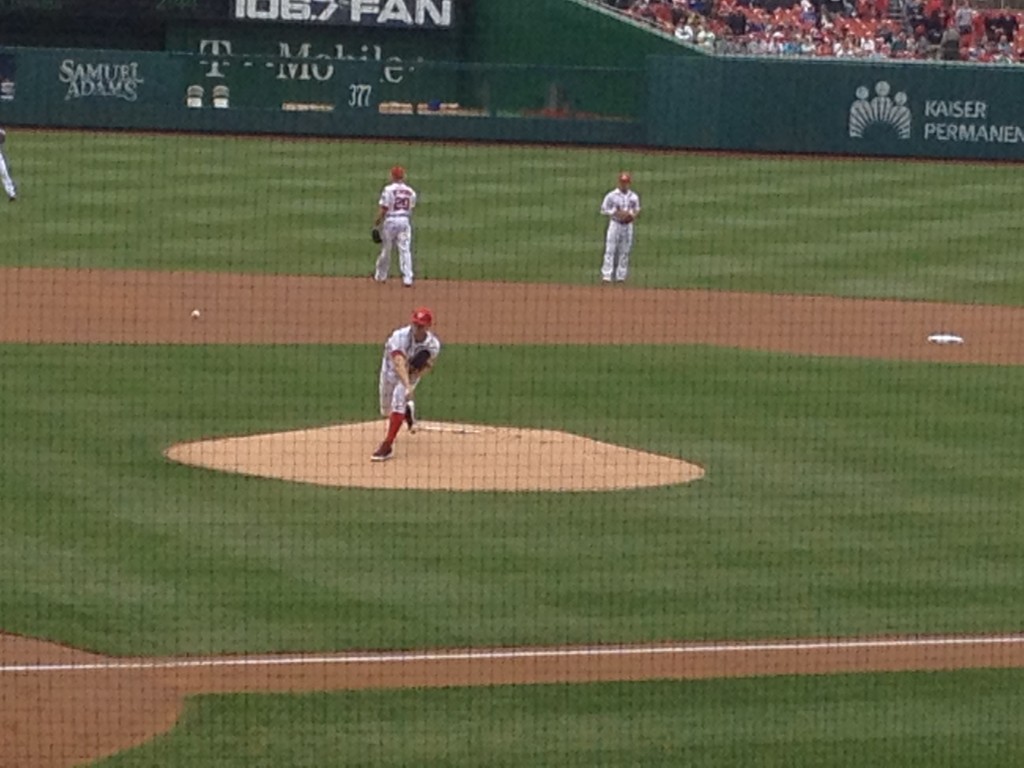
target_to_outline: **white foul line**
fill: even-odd
[[[918,637],[866,639],[804,640],[769,642],[678,645],[568,647],[564,648],[532,648],[480,649],[422,652],[414,651],[324,655],[289,655],[190,659],[138,660],[0,665],[0,673],[158,670],[263,666],[307,666],[312,665],[408,663],[587,657],[612,657],[820,650],[879,649],[895,648],[1012,645],[1024,644],[1024,634],[999,636]]]

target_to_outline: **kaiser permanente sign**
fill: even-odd
[[[1001,124],[990,122],[990,104],[985,101],[957,101],[930,100],[924,102],[924,114],[923,139],[928,140],[963,142],[988,142],[1012,144],[1024,143],[1024,126],[1017,124]]]
[[[234,0],[234,19],[276,22],[290,22],[329,25],[407,27],[414,28],[450,28],[453,24],[453,0]]]
[[[1024,66],[973,63],[895,62],[884,60],[834,60],[722,56],[697,58],[656,56],[648,59],[649,73],[647,127],[651,145],[733,150],[947,158],[1024,160]]]
[[[1021,111],[1019,104],[1012,104],[1003,98],[1001,104],[971,97],[974,93],[966,91],[967,98],[925,98],[920,102],[919,116],[915,116],[914,105],[906,91],[895,91],[887,80],[878,80],[872,90],[865,86],[858,87],[849,109],[849,136],[855,139],[864,139],[874,128],[876,133],[891,133],[901,140],[913,140],[916,133],[922,141],[1011,144],[1024,144],[1024,125],[1017,121]]]

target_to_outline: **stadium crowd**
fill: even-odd
[[[652,25],[680,40],[719,53],[762,55],[910,59],[932,59],[967,62],[1024,63],[1024,12],[1010,9],[983,9],[972,7],[969,0],[599,0],[602,4],[642,22]]]

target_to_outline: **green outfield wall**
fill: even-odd
[[[1024,160],[1024,68],[987,65],[782,60],[729,57],[648,56],[643,68],[523,64],[455,63],[421,60],[409,40],[393,39],[365,30],[330,49],[334,37],[300,36],[283,38],[271,31],[237,43],[231,38],[198,38],[188,29],[181,30],[182,51],[142,52],[77,49],[0,49],[0,123],[27,125],[224,132],[630,145],[710,150],[1006,160]]]
[[[266,97],[262,107],[277,108],[281,81],[268,88],[263,72],[250,62],[255,58],[307,59],[295,64],[290,78],[278,74],[277,81],[292,80],[287,87],[304,91],[307,100],[332,89],[338,62],[375,61],[382,65],[377,85],[382,100],[410,100],[409,85],[422,62],[467,62],[486,65],[513,65],[501,76],[495,68],[484,78],[479,67],[472,76],[444,79],[441,74],[452,69],[433,68],[435,99],[453,101],[494,112],[525,110],[556,112],[582,112],[636,116],[643,112],[643,89],[638,87],[647,54],[699,55],[669,38],[583,2],[571,0],[482,0],[454,4],[456,25],[441,29],[422,29],[274,23],[171,24],[166,41],[167,50],[198,54],[191,74],[213,85],[215,79],[233,79],[232,88],[245,93],[247,103],[257,105],[260,93]],[[579,67],[633,71],[632,76],[578,76]]]
[[[467,27],[466,52],[470,60],[494,63],[509,62],[557,65],[641,68],[648,55],[704,57],[694,49],[678,43],[669,36],[657,32],[647,25],[632,22],[613,12],[576,0],[475,0]]]
[[[0,49],[0,122],[15,125],[342,136],[381,136],[407,138],[618,144],[639,144],[642,140],[640,116],[643,108],[642,70],[392,61],[371,57],[354,59],[320,58],[299,46],[287,57],[229,52],[221,42],[196,53],[108,51],[88,49]],[[545,108],[553,83],[573,95],[572,107],[555,114]]]
[[[1024,67],[953,64],[781,60],[725,57],[681,60],[673,57],[652,57],[648,59],[646,141],[655,146],[748,151],[826,153],[912,157],[1024,160]]]

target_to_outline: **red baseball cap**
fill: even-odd
[[[424,307],[415,309],[412,315],[411,320],[414,325],[425,327],[430,327],[433,323],[433,315],[431,309]]]
[[[401,165],[396,165],[391,169],[390,173],[392,180],[399,180],[404,179],[405,175],[405,170]]]
[[[629,173],[624,172],[619,175],[619,181],[622,183],[631,184],[631,177]]]

